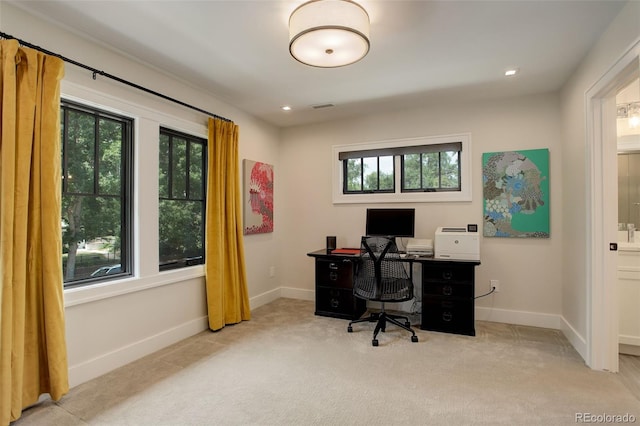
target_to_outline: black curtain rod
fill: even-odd
[[[0,38],[9,39],[14,39],[18,41],[20,45],[28,47],[58,58],[64,61],[92,72],[94,81],[97,74],[111,79],[126,85],[156,96],[161,98],[191,109],[228,122],[232,122],[232,120],[207,111],[176,99],[131,82],[81,63],[68,58],[56,53],[50,51],[39,46],[32,44],[0,31]]]

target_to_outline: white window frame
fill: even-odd
[[[158,256],[145,256],[141,253],[158,253],[159,242],[158,219],[158,143],[160,126],[197,137],[207,139],[208,129],[203,119],[199,122],[184,119],[177,113],[164,112],[138,102],[63,80],[61,84],[61,98],[121,115],[134,118],[134,153],[133,178],[134,182],[132,251],[133,255],[132,276],[125,277],[84,286],[78,286],[64,289],[65,308],[145,290],[204,277],[205,273],[203,264],[173,270],[159,271]]]
[[[373,203],[402,203],[455,202],[467,202],[472,201],[472,149],[470,132],[458,134],[378,141],[353,144],[336,145],[332,146],[332,200],[334,204]],[[351,151],[406,147],[450,143],[452,142],[462,142],[462,149],[460,155],[460,173],[461,187],[460,191],[414,192],[401,192],[401,164],[399,155],[394,157],[395,169],[395,193],[387,193],[343,194],[343,165],[339,158],[340,152]]]

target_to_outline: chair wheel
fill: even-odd
[[[349,333],[353,332],[353,330],[352,326],[348,326],[347,330]]]
[[[377,347],[378,345],[378,341],[377,339],[373,339],[372,342],[372,346]]]
[[[418,342],[418,336],[414,335],[412,336],[411,337],[411,341],[414,342]]]

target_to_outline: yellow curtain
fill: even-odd
[[[16,40],[2,40],[0,44],[0,109],[0,280],[0,423],[5,424],[20,417],[23,408],[36,402],[41,394],[49,393],[54,400],[60,399],[69,390],[64,320],[62,268],[60,257],[62,242],[60,220],[61,215],[60,108],[60,82],[64,73],[64,61],[27,48],[21,48]]]
[[[213,330],[218,330],[229,324],[233,324],[250,319],[250,311],[246,279],[241,213],[241,201],[238,154],[238,126],[233,123],[218,119],[209,118],[206,223],[206,286],[209,326]]]

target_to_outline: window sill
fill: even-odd
[[[65,308],[92,302],[158,287],[169,285],[192,279],[203,278],[205,274],[205,270],[204,265],[196,265],[196,266],[160,272],[154,276],[142,277],[129,277],[119,280],[109,281],[92,285],[67,289],[64,290],[64,302]]]

